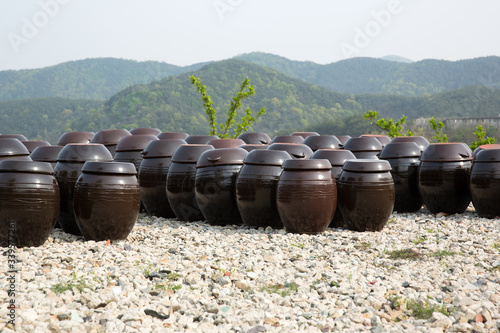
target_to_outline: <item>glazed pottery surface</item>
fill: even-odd
[[[140,192],[135,167],[132,163],[110,162],[99,162],[91,161],[84,164],[80,175],[75,185],[73,202],[76,221],[79,229],[86,239],[98,241],[108,240],[122,240],[127,237],[135,224],[138,217],[140,206]]]
[[[313,153],[312,149],[308,146],[304,144],[286,143],[273,143],[266,149],[269,150],[280,150],[288,152],[292,157],[294,159],[310,159]]]
[[[276,202],[279,215],[284,226],[287,231],[295,233],[316,234],[325,231],[331,222],[335,212],[337,203],[337,194],[336,183],[331,171],[331,165],[329,161],[324,159],[306,160],[300,160],[293,159],[287,160],[283,163],[283,170],[278,181]]]
[[[393,179],[390,172],[391,168],[389,162],[384,160],[362,159],[356,160],[349,160],[344,163],[344,168],[338,181],[338,187],[339,205],[344,220],[348,229],[356,231],[381,231],[386,224],[393,210],[395,195],[395,191]]]
[[[304,139],[305,139],[310,136],[319,136],[319,133],[315,132],[294,132],[289,135],[291,136],[300,136]]]
[[[270,144],[271,140],[271,139],[268,134],[264,133],[247,132],[239,135],[238,138],[242,140],[247,144],[259,144],[266,145]]]
[[[26,147],[19,139],[15,138],[0,138],[0,160],[20,160],[29,161],[32,159],[29,157],[30,153]]]
[[[225,148],[237,148],[240,146],[245,144],[244,140],[238,139],[212,139],[208,141],[207,140],[206,144],[211,145],[216,149]]]
[[[102,130],[95,133],[90,142],[93,143],[100,143],[106,146],[106,147],[114,157],[115,152],[115,148],[120,139],[124,137],[133,135],[127,130],[125,129],[111,129],[107,130]]]
[[[472,153],[473,159],[474,160],[476,156],[480,151],[490,149],[500,149],[500,144],[484,144],[486,145],[481,145],[475,149],[474,150]]]
[[[246,150],[249,152],[253,151],[254,150],[266,150],[269,146],[270,145],[260,144],[245,144],[238,147]]]
[[[0,200],[1,204],[0,215],[0,246],[14,245],[20,247],[40,246],[46,241],[55,225],[59,212],[60,201],[58,184],[54,176],[54,171],[50,163],[27,161],[11,161],[0,161]]]
[[[190,135],[185,139],[184,140],[189,144],[206,144],[209,140],[214,139],[219,139],[217,136],[213,135]]]
[[[90,143],[91,139],[93,138],[94,134],[93,132],[88,132],[77,131],[73,132],[67,132],[62,135],[61,136],[58,140],[57,144],[55,145],[59,145],[63,146],[72,143]]]
[[[355,155],[357,159],[378,159],[378,156],[383,147],[381,143],[377,138],[373,137],[353,137],[348,140],[344,145],[343,149],[349,150]]]
[[[391,138],[390,137],[386,135],[376,134],[364,134],[359,137],[372,137],[377,139],[378,140],[379,140],[383,147],[390,142],[391,142]]]
[[[336,134],[337,140],[338,138],[342,145],[343,145],[352,137],[348,135],[337,135]]]
[[[237,206],[242,218],[244,224],[253,227],[263,227],[282,228],[283,226],[276,205],[276,196],[277,184],[282,171],[282,165],[284,161],[292,158],[287,152],[278,150],[254,150],[249,153],[245,159],[236,181],[236,196]]]
[[[307,145],[308,146],[314,151],[318,150],[319,149],[337,149],[341,148],[342,145],[340,141],[335,136],[331,135],[318,135],[316,136],[309,136],[304,140],[303,144]]]
[[[137,172],[139,170],[140,164],[143,158],[142,151],[151,141],[155,141],[159,140],[156,135],[138,134],[125,137],[120,139],[115,149],[114,162],[120,162],[133,163],[136,167]]]
[[[296,136],[298,135],[293,136],[289,136],[284,135],[280,136],[276,136],[271,140],[270,144],[277,143],[295,143],[299,144],[303,143],[304,139],[302,136]]]
[[[399,137],[394,137],[391,141],[391,143],[408,142],[412,142],[416,143],[419,147],[422,152],[430,143],[425,137],[421,136],[401,136]]]
[[[50,146],[50,143],[47,141],[21,141],[26,148],[27,148],[30,153],[35,149],[38,147],[43,146]]]
[[[59,146],[55,145],[57,146],[40,146],[34,149],[32,153],[28,156],[34,161],[45,162],[51,163],[54,168],[57,161],[57,157],[60,152],[64,147],[65,146]]]
[[[1,134],[0,137],[0,139],[9,138],[14,138],[19,140],[20,141],[28,141],[28,139],[22,134]]]
[[[160,140],[165,139],[178,139],[185,140],[189,135],[188,133],[176,132],[163,132],[157,135],[157,136]]]
[[[500,216],[500,206],[499,202],[500,192],[500,149],[489,148],[489,149],[480,150],[475,157],[475,161],[472,167],[470,177],[470,183],[471,199],[475,209],[479,216],[487,218],[495,218]]]
[[[152,135],[156,136],[161,133],[162,133],[162,131],[156,128],[135,128],[129,131],[133,135]]]

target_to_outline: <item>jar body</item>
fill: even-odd
[[[242,221],[240,214],[237,208],[235,190],[237,177],[242,165],[217,165],[215,166],[203,167],[197,169],[195,181],[195,195],[198,206],[209,224],[214,225],[228,225],[232,224],[241,225]]]
[[[333,218],[336,209],[337,201],[337,190],[335,180],[330,170],[290,170],[284,169],[279,179],[277,187],[277,206],[280,217],[285,229],[289,232],[297,233],[314,234],[320,233],[326,230]]]
[[[59,206],[60,204],[58,183],[53,175],[44,174],[9,172],[0,172],[0,200],[1,204],[0,215],[0,242],[1,246],[7,246],[13,243],[18,247],[41,246],[46,241],[55,225],[59,214]]]
[[[401,212],[416,212],[422,207],[423,203],[418,187],[418,172],[419,158],[397,158],[395,159],[387,159],[392,168],[391,173],[393,178],[395,189],[395,196],[394,211]]]
[[[499,199],[500,195],[500,162],[479,163],[477,162],[471,167],[470,182],[471,199],[477,213],[482,217],[489,218],[494,218],[500,215],[500,203]]]
[[[140,165],[138,177],[140,188],[141,200],[148,214],[160,217],[169,218],[173,218],[176,216],[169,203],[166,192],[167,175],[171,162],[171,157],[162,157],[160,158],[144,158]]]
[[[469,180],[471,168],[471,161],[433,162],[428,162],[420,161],[418,176],[419,178],[419,190],[424,204],[433,215],[442,212],[449,214],[461,214],[466,210],[471,200],[469,185]]]
[[[76,222],[74,214],[73,198],[75,185],[81,173],[81,170],[84,162],[57,162],[54,169],[56,178],[59,185],[60,197],[60,212],[57,220],[60,227],[67,233],[79,236],[83,235],[82,234]]]
[[[199,221],[205,219],[198,206],[195,195],[196,163],[180,163],[172,162],[168,170],[166,188],[167,199],[176,217],[182,221]]]
[[[259,165],[245,164],[240,171],[236,183],[236,202],[244,224],[256,228],[261,227],[265,228],[269,226],[273,228],[283,228],[276,204],[276,194],[278,181],[282,171],[281,166]]]
[[[393,180],[390,171],[380,172],[355,172],[343,170],[338,181],[339,201],[339,206],[344,220],[348,229],[356,231],[378,231],[382,230],[389,218],[393,210],[395,198],[395,190]]]
[[[109,239],[112,240],[118,240],[125,239],[131,231],[137,220],[140,207],[140,191],[136,175],[93,174],[89,173],[81,173],[75,185],[73,201],[74,207],[74,213],[78,227],[86,239],[100,241]]]
[[[141,162],[143,158],[141,152],[143,150],[135,150],[131,151],[121,151],[115,152],[113,159],[116,162],[124,162],[131,163],[135,165],[137,171],[139,170]]]

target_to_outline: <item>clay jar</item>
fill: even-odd
[[[124,137],[120,139],[115,149],[114,162],[123,162],[132,163],[136,166],[136,170],[139,171],[140,164],[143,158],[142,153],[143,149],[152,141],[160,140],[154,135],[142,135],[138,134]]]
[[[34,141],[21,141],[26,148],[27,148],[30,153],[33,152],[34,149],[41,146],[50,146],[50,143],[47,141],[38,141],[32,140]]]
[[[217,136],[213,135],[190,135],[185,139],[184,140],[189,144],[206,144],[209,140],[214,139],[219,139]]]
[[[74,188],[77,180],[81,173],[81,169],[86,161],[100,161],[111,162],[113,159],[111,154],[105,146],[101,144],[68,144],[62,149],[58,155],[55,169],[55,176],[59,184],[60,192],[60,210],[58,222],[65,232],[80,236],[82,234],[76,222],[74,214],[73,201]]]
[[[30,154],[27,148],[23,145],[21,141],[15,138],[0,138],[0,160],[14,160],[31,161]]]
[[[185,140],[189,135],[188,133],[174,132],[163,132],[157,135],[157,136],[160,140],[167,139],[176,139]]]
[[[269,146],[270,145],[258,144],[245,144],[238,147],[246,150],[249,152],[253,151],[254,150],[266,150]]]
[[[477,152],[471,171],[470,178],[470,183],[471,199],[475,209],[479,216],[487,218],[494,218],[500,216],[500,206],[499,202],[500,190],[500,148],[498,149],[484,149]]]
[[[351,151],[355,155],[357,159],[378,159],[378,156],[383,147],[381,143],[377,138],[373,137],[355,137],[348,139],[343,148]]]
[[[281,136],[276,136],[271,140],[270,144],[277,143],[295,143],[299,144],[303,143],[304,139],[302,136],[293,136],[283,135]]]
[[[284,161],[292,158],[287,152],[278,150],[253,150],[245,157],[244,164],[239,173],[236,183],[236,198],[237,206],[244,224],[251,227],[261,227],[284,228],[276,206],[276,198],[277,184],[282,171],[282,165]]]
[[[171,159],[171,164],[168,170],[166,189],[167,198],[172,209],[177,218],[182,221],[199,221],[205,219],[198,206],[195,195],[196,164],[201,154],[208,150],[214,149],[212,145],[196,144],[189,144],[187,145],[182,145],[176,150]]]
[[[212,139],[208,141],[207,140],[206,144],[211,145],[215,148],[217,149],[222,148],[237,148],[240,146],[245,144],[244,140],[238,139]]]
[[[391,142],[391,138],[389,136],[380,134],[364,134],[359,137],[372,137],[377,139],[381,143],[383,147],[390,142]]]
[[[304,144],[310,147],[313,151],[313,152],[319,149],[337,149],[341,148],[342,144],[341,143],[335,136],[331,135],[318,135],[316,136],[310,136],[305,139],[303,143]]]
[[[135,167],[132,163],[114,162],[105,162],[87,161],[82,168],[82,172],[75,185],[73,202],[76,221],[79,229],[87,240],[101,241],[106,240],[123,240],[129,235],[138,217],[140,206],[140,192]]]
[[[481,145],[476,148],[472,153],[473,161],[474,161],[476,156],[480,151],[488,149],[500,149],[500,144],[484,144],[486,145]]]
[[[247,144],[257,144],[268,145],[271,141],[271,139],[268,134],[265,133],[247,132],[239,135],[238,138],[242,140]]]
[[[395,195],[394,183],[390,172],[391,168],[389,162],[384,160],[364,159],[358,159],[356,160],[349,160],[344,163],[343,170],[338,181],[338,187],[339,205],[344,220],[348,229],[356,231],[378,231],[382,230],[389,218],[393,210]]]
[[[423,152],[420,159],[419,172],[419,190],[424,203],[431,213],[435,214],[442,212],[448,214],[463,213],[469,205],[471,198],[470,199],[469,178],[471,169],[472,153],[469,147],[462,143],[431,143]]]
[[[40,146],[34,149],[29,156],[33,161],[46,162],[51,163],[51,164],[54,169],[57,162],[57,157],[59,153],[64,147],[65,146],[59,146],[55,145],[57,146]]]
[[[304,144],[284,143],[273,143],[266,149],[269,150],[282,150],[287,152],[291,155],[293,159],[310,159],[313,153],[312,149],[308,146]]]
[[[97,132],[92,138],[90,142],[93,143],[100,143],[104,145],[110,152],[114,157],[115,153],[115,148],[120,139],[124,137],[133,135],[126,129],[110,129],[108,130],[102,130]]]
[[[138,179],[140,188],[141,200],[148,214],[159,217],[170,218],[177,217],[171,207],[167,198],[166,191],[167,174],[171,163],[171,157],[179,146],[187,143],[181,139],[166,139],[162,140],[151,141],[144,149],[142,153],[143,157],[139,168]]]
[[[135,128],[129,131],[133,135],[152,135],[156,136],[162,132],[162,131],[156,128]]]
[[[9,138],[14,138],[19,140],[20,141],[28,141],[28,139],[22,134],[1,134],[0,137],[0,139]]]
[[[242,220],[237,207],[235,190],[237,177],[240,170],[243,165],[243,161],[249,152],[240,148],[222,148],[205,151],[200,157],[196,166],[197,169],[195,183],[195,196],[199,208],[210,225],[219,225],[242,224]]]
[[[412,142],[416,143],[419,147],[422,152],[429,144],[429,142],[425,137],[421,136],[401,136],[399,137],[394,137],[391,141],[391,143],[408,142]]]
[[[336,181],[337,182],[343,169],[344,162],[351,159],[356,159],[354,154],[348,150],[340,149],[318,149],[311,157],[311,159],[328,159],[332,167],[331,171]],[[341,228],[345,227],[345,223],[342,216],[339,206],[339,200],[337,200],[337,205],[335,213],[333,218],[329,226],[331,228]],[[337,185],[338,188],[338,182]]]
[[[48,163],[42,162],[6,160],[0,162],[0,200],[1,204],[0,215],[0,246],[14,245],[20,247],[40,246],[45,243],[56,222],[59,212],[59,189],[52,166]]]
[[[341,142],[342,145],[346,145],[344,144],[352,137],[348,135],[336,135],[337,139]]]
[[[401,212],[415,212],[419,210],[423,204],[418,187],[418,169],[421,150],[419,146],[414,142],[405,142],[393,143],[391,142],[383,148],[379,157],[380,159],[387,160],[391,166],[391,173],[394,181],[395,191],[395,196],[394,211]]]
[[[304,139],[305,139],[310,136],[319,136],[319,133],[315,132],[294,132],[289,135],[291,136],[300,136]]]
[[[334,215],[337,203],[337,192],[335,180],[331,172],[331,166],[329,161],[324,159],[304,160],[299,160],[291,159],[284,162],[282,166],[283,170],[278,182],[276,199],[278,212],[286,231],[294,233],[316,234],[325,231],[332,219]]]
[[[60,145],[63,146],[72,143],[90,143],[90,142],[94,135],[94,133],[92,132],[74,131],[76,132],[67,132],[62,135],[61,136],[58,140],[58,141],[56,145]]]

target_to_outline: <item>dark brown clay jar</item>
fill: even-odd
[[[31,161],[29,150],[23,145],[21,141],[15,138],[0,138],[0,160],[12,160]]]
[[[486,218],[494,218],[500,216],[500,206],[499,202],[500,192],[500,148],[496,149],[483,149],[476,154],[474,163],[471,170],[470,179],[470,183],[471,199],[475,209],[479,216]]]
[[[389,136],[380,134],[364,134],[359,137],[372,137],[377,139],[381,143],[383,147],[390,142],[391,142],[391,138]]]
[[[300,136],[304,138],[302,139],[305,139],[310,136],[317,136],[320,134],[316,132],[294,132],[289,135],[291,136]]]
[[[271,139],[268,134],[259,132],[258,133],[254,132],[247,132],[239,135],[238,138],[242,140],[247,144],[257,144],[266,145],[270,144],[271,140]]]
[[[75,185],[73,202],[76,221],[79,229],[87,240],[101,241],[106,240],[123,240],[129,235],[137,220],[140,207],[140,192],[135,167],[132,163],[112,162],[102,162],[90,161],[83,164],[82,171]]]
[[[282,171],[282,165],[284,161],[292,158],[287,152],[278,150],[253,150],[245,157],[244,164],[239,173],[236,183],[236,198],[237,206],[244,224],[251,227],[261,227],[284,228],[280,218],[276,205],[276,194],[278,181]]]
[[[209,140],[214,139],[219,139],[217,136],[213,135],[190,135],[185,139],[184,140],[189,144],[206,144]]]
[[[254,150],[266,150],[269,146],[270,145],[258,144],[245,144],[238,147],[246,150],[249,152],[253,151]]]
[[[245,143],[243,140],[239,139],[212,139],[206,142],[207,145],[212,145],[215,149],[224,148],[237,148]]]
[[[284,143],[273,143],[266,149],[269,150],[282,150],[287,152],[291,155],[293,159],[310,159],[313,153],[312,149],[308,146],[304,144]]]
[[[357,159],[378,159],[378,156],[381,151],[383,147],[381,143],[377,138],[373,137],[353,137],[348,140],[345,144],[343,148],[351,151],[355,155]]]
[[[20,141],[28,141],[28,139],[22,134],[1,134],[0,137],[0,139],[9,138],[14,138],[19,140]]]
[[[337,192],[335,180],[331,172],[331,166],[329,161],[324,159],[306,160],[298,160],[292,159],[286,160],[283,164],[283,169],[278,182],[276,199],[278,212],[286,231],[294,233],[315,234],[324,232],[331,222],[335,212],[337,203]]]
[[[157,136],[160,140],[167,139],[178,139],[185,140],[189,135],[188,133],[174,132],[163,132],[157,135]]]
[[[95,133],[90,142],[93,143],[99,143],[104,145],[110,152],[114,157],[115,153],[115,148],[118,142],[123,138],[132,135],[128,130],[124,129],[111,129],[107,130],[101,130]]]
[[[338,181],[338,187],[339,205],[344,220],[348,229],[356,231],[379,231],[383,229],[392,213],[395,199],[395,192],[394,183],[390,172],[391,168],[389,162],[384,160],[364,159],[358,159],[356,160],[349,160],[344,163],[343,170]]]
[[[472,153],[469,147],[462,143],[431,143],[422,153],[420,160],[419,171],[419,190],[425,206],[434,214],[441,212],[448,214],[463,213],[469,205],[471,199],[470,197],[469,180],[472,163]]]
[[[201,154],[208,150],[214,149],[212,145],[196,144],[180,145],[171,158],[171,163],[168,171],[166,189],[167,198],[172,209],[177,218],[182,221],[199,221],[205,219],[196,202],[195,193],[196,164]]]
[[[304,140],[303,144],[307,145],[308,146],[314,151],[318,150],[319,149],[337,149],[341,148],[342,145],[340,141],[333,135],[319,135],[315,136],[309,136]]]
[[[20,247],[40,246],[44,244],[55,225],[59,212],[59,189],[52,166],[47,162],[19,161],[0,161],[0,200],[1,204],[0,215],[0,246],[14,245]]]
[[[152,135],[156,136],[163,132],[162,131],[156,128],[135,128],[129,131],[133,135]]]
[[[136,166],[136,170],[139,171],[140,164],[143,158],[142,153],[143,149],[152,141],[159,140],[156,135],[144,135],[138,134],[124,137],[120,139],[115,149],[114,162],[123,162],[132,163]]]
[[[402,136],[398,137],[394,137],[391,141],[391,143],[408,142],[413,142],[417,144],[420,148],[421,152],[422,151],[430,144],[428,140],[425,137],[421,136]]]
[[[270,144],[277,143],[295,143],[299,144],[303,143],[304,139],[302,136],[292,136],[282,135],[280,136],[276,136],[271,140]]]
[[[336,181],[337,182],[343,169],[344,162],[351,159],[356,159],[354,154],[348,150],[340,149],[318,149],[311,157],[311,159],[328,159],[332,167],[331,171]],[[342,216],[339,206],[339,200],[337,200],[337,205],[336,209],[335,214],[329,226],[331,228],[341,228],[345,227],[345,223]]]
[[[233,224],[238,225],[242,224],[242,220],[237,207],[235,190],[237,177],[240,170],[243,165],[243,161],[249,152],[240,148],[221,148],[205,151],[200,157],[196,166],[197,169],[195,183],[195,196],[199,208],[209,224],[214,225],[229,225]]]
[[[61,136],[58,140],[57,144],[55,145],[59,145],[63,146],[72,143],[90,143],[90,142],[94,135],[94,132],[93,132],[74,131],[76,132],[67,132],[62,135]]]
[[[32,140],[34,141],[21,141],[26,148],[27,148],[30,153],[33,152],[34,149],[41,146],[50,146],[51,144],[47,141],[36,141]]]
[[[78,236],[82,235],[77,225],[74,214],[73,201],[74,188],[77,180],[81,173],[81,169],[86,161],[100,161],[109,162],[113,161],[112,155],[104,145],[100,144],[92,144],[68,144],[62,149],[58,155],[55,169],[55,176],[58,182],[60,191],[60,211],[58,219],[59,224],[65,232]]]
[[[138,178],[140,189],[140,194],[141,200],[148,214],[159,217],[170,218],[177,217],[171,207],[167,198],[166,191],[167,174],[171,163],[171,158],[177,149],[182,144],[187,144],[183,139],[163,139],[161,140],[151,141],[144,149],[142,153],[143,157],[139,169]]]
[[[352,137],[348,135],[336,135],[337,139],[341,142],[342,145],[346,145],[344,144]]]
[[[60,152],[64,147],[65,146],[59,146],[56,145],[52,146],[40,146],[34,149],[32,153],[28,156],[34,161],[45,162],[51,163],[51,164],[54,169],[57,162],[57,157]]]
[[[492,149],[500,149],[500,144],[484,144],[486,145],[481,145],[475,149],[474,150],[472,153],[473,160],[475,160],[476,155],[481,151],[483,150]]]
[[[391,142],[383,148],[379,157],[380,159],[387,160],[391,166],[391,173],[393,178],[395,189],[395,196],[394,211],[401,212],[416,212],[422,207],[423,203],[418,187],[418,168],[420,160],[421,148],[414,142],[400,142],[393,143]]]

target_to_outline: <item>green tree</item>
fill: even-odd
[[[444,127],[444,123],[441,121],[437,121],[433,116],[429,121],[430,126],[433,131],[435,132],[435,134],[432,138],[438,142],[448,142],[448,138],[446,134],[442,134],[442,131]]]
[[[482,145],[487,144],[491,144],[495,143],[495,138],[486,136],[486,131],[483,127],[482,125],[478,125],[474,134],[477,139],[478,140],[473,141],[471,145],[470,146],[471,150],[473,150]]]
[[[391,118],[387,120],[383,118],[378,119],[379,112],[371,110],[364,113],[364,119],[370,120],[372,124],[374,123],[381,129],[387,132],[389,137],[392,138],[404,135],[400,132],[402,132],[404,125],[406,122],[407,117],[403,115],[399,120],[395,121]],[[411,136],[414,134],[408,130],[406,132],[406,136]]]

